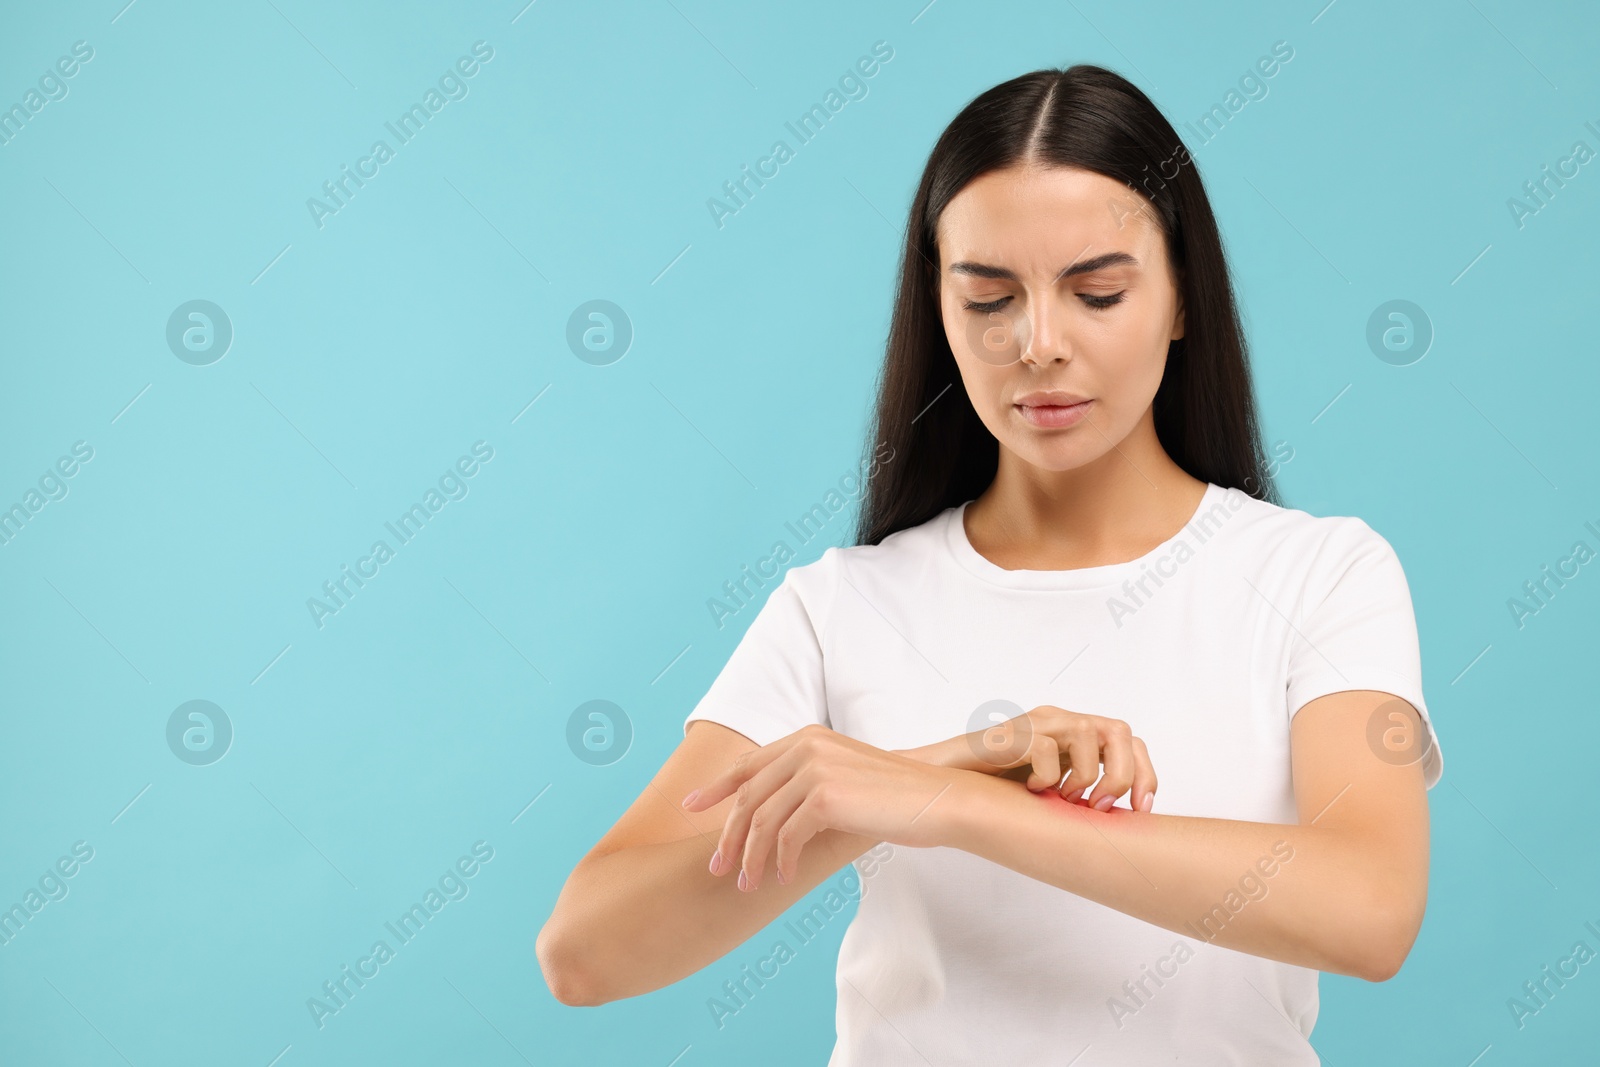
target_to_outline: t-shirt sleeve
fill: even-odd
[[[719,722],[763,746],[814,723],[830,727],[824,677],[822,619],[832,595],[830,585],[834,548],[830,548],[822,561],[790,569],[759,610],[715,680],[682,725],[686,734],[691,720],[704,719]]]
[[[1442,777],[1443,761],[1437,735],[1423,697],[1418,633],[1408,584],[1398,557],[1387,541],[1359,518],[1347,517],[1318,556],[1322,580],[1314,584],[1327,591],[1296,625],[1297,632],[1292,640],[1287,683],[1287,704],[1290,718],[1313,699],[1340,691],[1371,690],[1391,693],[1415,706],[1428,733],[1422,741],[1425,786],[1431,789]],[[1382,730],[1375,726],[1373,736],[1382,737]]]

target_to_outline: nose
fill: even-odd
[[[1068,316],[1057,308],[1050,297],[1046,296],[1031,303],[1024,325],[1028,335],[1022,339],[1022,362],[1037,365],[1070,360],[1072,355],[1071,341],[1065,328]]]

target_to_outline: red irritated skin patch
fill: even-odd
[[[1070,802],[1053,789],[1047,789],[1033,794],[1043,803],[1054,807],[1079,809],[1091,818],[1120,820],[1135,813],[1131,807],[1120,807],[1115,804],[1108,810],[1103,812],[1093,808],[1086,798],[1082,797]]]

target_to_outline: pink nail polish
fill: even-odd
[[[1103,812],[1108,810],[1114,805],[1115,796],[1108,794],[1101,797],[1094,805],[1095,809]]]
[[[743,891],[748,891],[750,886],[744,870],[741,868],[738,879],[739,888]]]
[[[1146,813],[1150,812],[1153,805],[1153,793],[1147,793],[1143,799],[1140,810]]]
[[[715,850],[709,864],[710,873],[716,875],[720,873],[721,854],[719,849]]]
[[[682,801],[682,806],[687,807],[692,804],[699,795],[700,791],[697,789],[690,792]]]

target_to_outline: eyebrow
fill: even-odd
[[[1127,266],[1136,268],[1140,265],[1138,260],[1129,253],[1117,251],[1107,253],[1069,265],[1058,273],[1056,280],[1081,274],[1090,273],[1111,267]],[[1016,273],[1007,268],[968,261],[959,261],[949,266],[949,273],[988,279],[1019,281]]]

